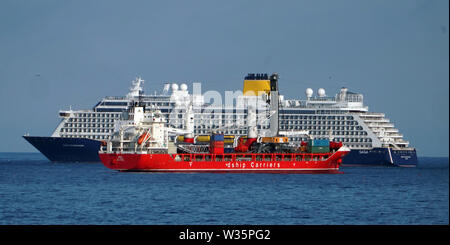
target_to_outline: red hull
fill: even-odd
[[[324,154],[158,154],[114,153],[99,153],[99,157],[105,166],[113,170],[126,171],[174,172],[213,172],[254,173],[339,173],[339,167],[343,157],[349,151],[338,151],[334,153]]]

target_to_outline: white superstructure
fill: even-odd
[[[126,96],[116,97],[105,97],[90,110],[63,110],[58,113],[62,120],[53,133],[52,137],[81,138],[86,138],[98,140],[107,140],[114,131],[115,122],[127,115],[128,111],[135,102],[141,102],[145,107],[159,110],[163,118],[170,123],[169,127],[182,129],[194,127],[194,135],[201,135],[210,134],[212,130],[222,130],[225,134],[240,135],[247,135],[247,103],[244,96],[239,97],[235,105],[220,105],[215,106],[205,103],[203,95],[191,95],[187,84],[167,83],[160,94],[146,95],[143,91],[143,80],[138,77],[133,81],[129,92]],[[306,99],[286,99],[280,94],[279,99],[279,130],[285,133],[293,143],[304,141],[309,137],[326,139],[332,137],[352,149],[369,149],[375,147],[388,146],[401,149],[408,148],[409,144],[384,114],[369,112],[368,107],[363,105],[363,94],[350,92],[347,88],[343,88],[333,97],[327,96],[325,89],[319,88],[314,96],[314,90],[309,88],[305,90]],[[257,108],[257,130],[267,130],[270,126],[270,120],[266,120],[270,116],[270,108]],[[193,125],[184,125],[186,113],[189,106],[193,106]],[[308,132],[309,136],[291,133],[300,131]]]

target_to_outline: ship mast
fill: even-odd
[[[279,101],[278,80],[278,75],[277,73],[273,73],[270,77],[270,87],[269,98],[267,102],[269,104],[270,114],[271,114],[270,121],[270,125],[269,132],[264,136],[269,137],[274,137],[279,136]]]

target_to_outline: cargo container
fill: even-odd
[[[224,139],[224,135],[222,134],[213,134],[211,138],[211,141],[222,141],[223,143]]]
[[[210,140],[210,136],[208,135],[200,135],[195,139],[199,142],[209,142]]]
[[[288,137],[264,137],[260,140],[264,143],[288,143]]]
[[[222,148],[217,148],[211,147],[210,149],[210,153],[213,154],[224,154],[224,150],[223,146]]]
[[[234,140],[232,139],[225,139],[224,142],[226,144],[233,144],[234,142]]]
[[[308,146],[306,150],[307,150],[308,153],[327,153],[331,150],[329,150],[329,146]]]
[[[224,145],[224,142],[222,141],[211,141],[210,143],[210,147],[222,147],[223,149]]]
[[[196,142],[200,142],[207,143],[211,141],[212,139],[213,138],[209,135],[200,135],[196,137]],[[234,143],[234,136],[228,135],[223,137],[225,138],[222,140],[220,140],[220,136],[218,137],[219,139],[219,141],[223,141],[228,144],[230,144]],[[183,142],[184,140],[184,136],[182,135],[176,137],[178,142]],[[217,141],[216,139],[215,141]]]
[[[228,147],[224,148],[224,153],[234,153],[235,151],[233,147]]]
[[[223,154],[224,152],[224,142],[222,141],[211,141],[210,144],[210,153],[215,154]]]
[[[319,139],[315,139],[311,140],[312,139],[308,140],[308,146],[324,146],[329,147],[329,140]]]
[[[227,144],[233,144],[234,142],[234,140],[235,136],[233,135],[225,135],[224,138],[224,143]]]

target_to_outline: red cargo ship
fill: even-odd
[[[111,169],[123,171],[139,171],[162,172],[225,172],[242,173],[246,172],[251,173],[339,173],[339,167],[343,156],[348,153],[348,150],[341,149],[333,153],[321,154],[296,153],[286,154],[277,153],[271,154],[167,154],[142,154],[120,153],[100,153],[100,158],[104,165]]]
[[[311,140],[307,143],[297,146],[288,143],[288,139],[278,129],[278,106],[277,75],[273,74],[270,79],[270,91],[266,96],[268,105],[274,113],[271,119],[270,129],[261,137],[258,132],[256,125],[256,116],[253,108],[248,107],[248,137],[238,137],[232,148],[232,153],[224,152],[224,135],[216,132],[211,135],[209,145],[196,144],[193,133],[194,121],[192,103],[187,106],[185,117],[185,130],[165,127],[165,122],[161,112],[157,110],[146,111],[144,106],[137,102],[130,112],[130,120],[118,122],[115,133],[111,137],[107,144],[102,146],[99,156],[104,165],[111,169],[122,171],[179,172],[222,172],[245,173],[339,173],[339,169],[342,159],[350,150],[339,142],[330,142],[326,140]],[[185,135],[182,142],[171,142],[168,137],[169,133]]]

